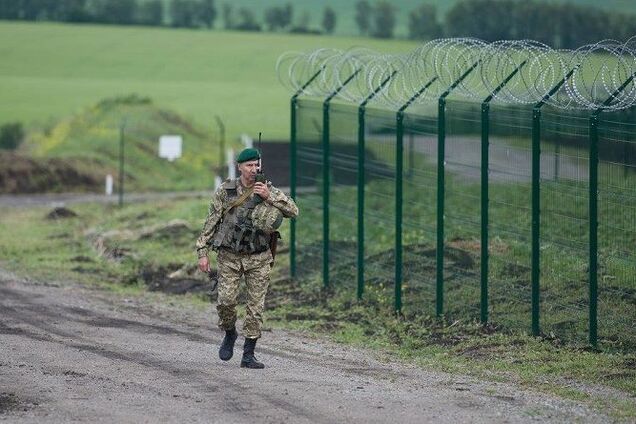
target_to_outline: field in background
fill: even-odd
[[[416,47],[416,43],[396,40],[384,41],[353,37],[332,37],[261,33],[98,26],[89,25],[35,24],[0,22],[0,124],[19,120],[29,127],[45,127],[55,121],[96,103],[101,99],[134,93],[151,98],[156,105],[173,110],[215,132],[214,116],[218,114],[225,123],[228,137],[235,137],[244,132],[254,135],[261,131],[267,139],[287,138],[289,133],[289,93],[279,84],[275,69],[276,60],[282,53],[292,50],[303,51],[321,47],[345,48],[363,46],[385,52],[404,52]]]

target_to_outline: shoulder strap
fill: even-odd
[[[222,214],[224,215],[232,209],[241,205],[251,196],[253,192],[253,188],[249,187],[251,188],[246,189],[241,195],[233,201],[223,210]]]

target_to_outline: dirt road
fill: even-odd
[[[216,319],[212,304],[202,309],[160,294],[124,295],[68,283],[45,284],[22,280],[5,272],[0,273],[0,421],[19,422],[136,422],[301,423],[398,423],[587,422],[608,422],[607,418],[574,403],[520,389],[511,385],[480,382],[470,378],[418,369],[394,362],[377,360],[372,354],[298,333],[277,330],[265,332],[256,355],[268,366],[263,370],[239,369],[240,354],[228,362],[221,362],[216,354],[222,333],[213,325]]]

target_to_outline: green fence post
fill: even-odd
[[[598,234],[598,163],[599,159],[598,152],[598,137],[599,113],[595,112],[590,118],[589,177],[589,284],[589,342],[592,346],[597,347],[597,309],[598,295],[597,288]]]
[[[540,313],[540,131],[541,109],[545,104],[562,86],[572,75],[576,69],[575,67],[558,83],[533,107],[532,124],[532,267],[531,276],[532,330],[532,334],[537,337],[540,333],[540,327],[539,323]]]
[[[481,136],[481,271],[481,299],[480,303],[481,307],[480,318],[481,323],[484,324],[488,322],[488,275],[489,255],[488,251],[489,235],[488,231],[489,215],[489,179],[488,175],[489,163],[489,115],[490,103],[485,101],[482,103],[481,116],[482,131]]]
[[[323,157],[323,202],[322,206],[323,210],[323,287],[329,287],[329,270],[328,266],[329,262],[329,221],[330,217],[329,208],[329,197],[330,191],[329,187],[330,181],[329,166],[330,150],[329,135],[330,131],[329,124],[329,103],[327,99],[323,104],[323,125],[322,129]]]
[[[403,125],[405,110],[429,87],[438,79],[434,77],[415,93],[405,104],[401,106],[396,115],[396,182],[395,225],[395,308],[396,312],[401,312],[402,306],[402,255],[403,251],[402,246],[403,196],[403,153],[404,149],[403,136],[404,132]],[[413,152],[411,151],[410,161],[412,161],[412,156]],[[412,136],[411,138],[411,146],[413,145]]]
[[[326,289],[329,285],[329,221],[330,217],[329,210],[330,179],[329,168],[330,160],[329,119],[329,109],[331,100],[361,71],[358,68],[354,73],[345,80],[342,85],[329,95],[323,103],[323,126],[322,130],[323,136],[323,159],[322,163],[323,167],[323,284]]]
[[[436,315],[439,316],[443,314],[443,297],[444,275],[443,271],[444,259],[444,216],[445,186],[445,133],[446,129],[445,120],[446,98],[478,65],[480,61],[477,61],[446,90],[438,99],[438,158],[437,171],[438,175],[437,194],[437,233],[436,256],[437,266],[436,273],[437,277],[436,284]]]
[[[589,299],[589,343],[596,348],[598,341],[597,336],[598,278],[598,166],[599,162],[598,145],[598,138],[599,116],[601,112],[609,106],[619,93],[623,91],[633,80],[636,76],[636,74],[632,74],[624,83],[613,92],[610,96],[590,117],[589,187]]]
[[[402,206],[403,200],[403,156],[404,152],[403,139],[403,127],[404,113],[401,109],[397,114],[396,119],[396,152],[395,191],[395,281],[394,285],[395,289],[395,311],[399,313],[402,308],[402,233],[403,210]]]
[[[533,109],[532,122],[532,232],[532,240],[531,244],[532,248],[532,263],[531,278],[532,282],[531,295],[532,323],[532,334],[537,337],[540,332],[539,320],[540,306],[540,205],[540,132],[541,112],[540,107],[535,106]]]
[[[488,322],[488,274],[489,256],[488,251],[489,235],[488,231],[489,213],[489,179],[488,175],[489,165],[489,117],[490,103],[500,91],[516,74],[528,61],[525,60],[498,86],[492,92],[482,103],[481,114],[481,220],[481,308],[480,319],[483,325]]]
[[[118,203],[119,207],[123,207],[124,197],[124,173],[125,137],[125,133],[126,119],[124,118],[120,125],[119,162],[119,180],[118,195],[119,193]]]
[[[297,184],[296,180],[297,176],[297,151],[296,126],[297,96],[293,96],[290,103],[290,184],[290,195],[295,201]],[[296,222],[295,218],[292,218],[290,224],[290,274],[292,278],[295,278],[297,274],[296,265]]]
[[[296,137],[297,127],[297,108],[298,98],[304,91],[318,76],[325,67],[322,67],[304,84],[295,93],[292,97],[290,103],[290,190],[290,194],[293,199],[296,199],[297,181],[297,141]],[[295,218],[290,221],[290,274],[293,279],[297,276],[296,262],[296,222]]]
[[[394,76],[397,71],[393,71],[389,76],[382,81],[378,87],[377,87],[360,103],[358,111],[358,143],[357,186],[358,205],[357,218],[357,231],[357,298],[361,299],[364,292],[364,208],[365,170],[364,166],[365,150],[365,118],[366,106],[389,81]]]
[[[407,177],[410,178],[412,177],[414,169],[414,135],[411,131],[411,133],[409,133],[409,145],[408,162],[408,166]]]

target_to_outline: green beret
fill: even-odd
[[[260,159],[260,153],[257,149],[253,148],[247,148],[242,151],[241,151],[236,160],[238,164],[239,163],[240,163],[252,160],[256,160]]]

